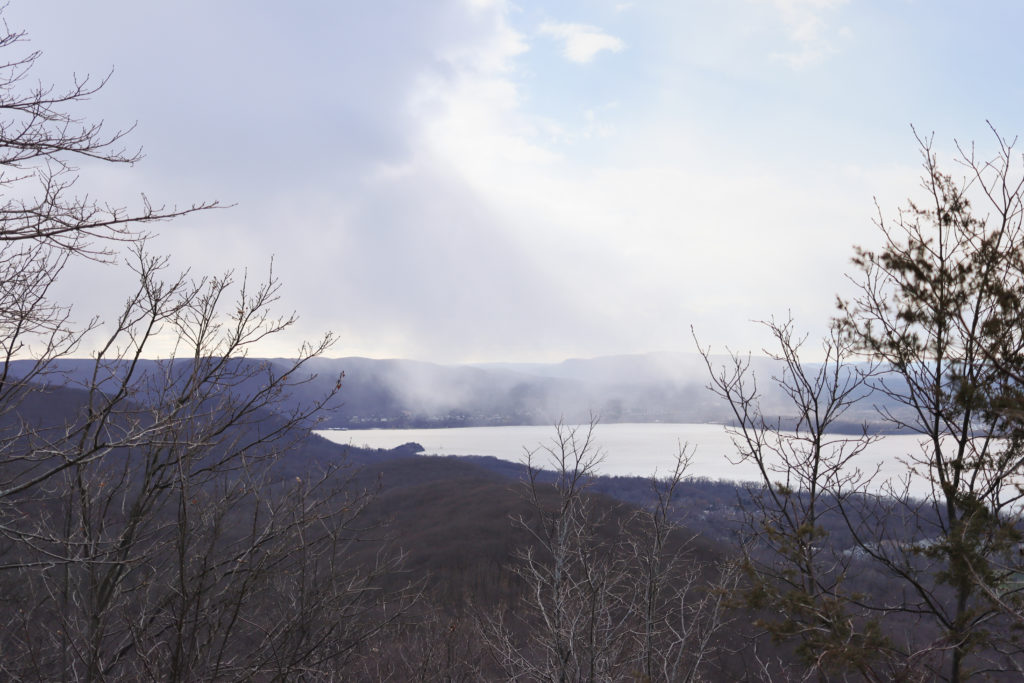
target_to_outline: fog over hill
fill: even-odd
[[[310,373],[309,381],[291,389],[289,404],[308,403],[332,389],[343,371],[342,389],[332,410],[324,415],[323,427],[422,427],[551,424],[558,421],[583,422],[593,414],[606,423],[631,422],[728,422],[733,418],[727,406],[707,389],[708,370],[700,354],[668,352],[568,360],[558,363],[495,363],[476,365],[443,365],[411,360],[380,360],[356,357],[311,359],[304,369]],[[770,380],[782,372],[781,364],[767,358],[751,357],[749,366],[756,373],[765,415],[791,416],[793,411],[786,398]],[[46,380],[52,383],[87,386],[93,374],[93,360],[65,359],[57,362]],[[873,396],[857,405],[844,417],[852,425],[879,421],[873,406],[880,398]],[[262,365],[267,372],[283,372],[287,363],[282,359],[244,359],[233,362]],[[175,365],[157,361],[143,361],[137,371],[166,376]],[[711,357],[716,367],[729,362],[728,356]],[[118,374],[116,361],[104,369],[108,375]]]
[[[700,354],[664,352],[569,359],[553,364],[515,364],[511,362],[470,366],[444,366],[417,360],[361,358],[312,358],[304,368],[310,380],[291,389],[288,404],[307,403],[332,390],[343,372],[342,388],[331,410],[324,415],[323,427],[435,427],[552,424],[558,421],[585,422],[593,415],[606,423],[631,422],[664,422],[725,423],[733,419],[728,406],[708,389],[708,369]],[[769,358],[753,356],[749,361],[757,377],[764,414],[790,418],[794,410],[770,379],[781,374],[781,365]],[[92,359],[60,359],[45,378],[48,383],[87,387],[93,375]],[[880,422],[874,406],[882,397],[872,395],[855,406],[844,418],[850,425]],[[145,360],[134,370],[165,378],[174,366],[165,361]],[[262,366],[268,372],[284,372],[286,361],[281,358],[249,358],[233,361]],[[711,356],[716,368],[728,363],[729,356]],[[116,360],[103,369],[111,377],[119,372]],[[13,369],[28,368],[28,361],[19,361]],[[241,386],[233,389],[242,392],[256,387]]]

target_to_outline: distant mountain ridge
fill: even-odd
[[[308,404],[331,391],[343,372],[342,388],[333,405],[323,414],[322,428],[435,427],[550,424],[559,421],[584,422],[594,415],[605,423],[638,422],[726,423],[733,419],[728,407],[707,389],[707,367],[699,353],[655,353],[566,360],[559,363],[497,363],[466,365],[443,365],[419,361],[395,359],[381,360],[357,357],[311,359],[304,367],[309,380],[290,389],[283,405]],[[768,379],[782,372],[780,364],[765,357],[751,357],[751,369],[758,374],[764,412],[785,417],[792,414],[785,397]],[[46,381],[82,387],[91,381],[93,361],[85,359],[63,359],[56,362]],[[879,421],[871,400],[865,400],[845,416],[851,427],[859,423]],[[232,361],[260,366],[266,372],[283,372],[289,363],[284,359],[252,359]],[[144,359],[136,372],[167,374],[169,365],[165,362]],[[711,357],[714,364],[728,362],[728,357]],[[242,391],[256,387],[239,386],[233,390]]]

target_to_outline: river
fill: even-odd
[[[598,468],[598,474],[617,476],[647,476],[670,469],[681,445],[688,444],[693,456],[687,476],[738,481],[758,480],[758,471],[751,462],[737,462],[737,450],[723,426],[711,424],[661,423],[599,424],[594,431],[595,440],[604,457]],[[515,462],[523,462],[526,450],[551,445],[556,430],[550,426],[504,426],[436,429],[414,429],[322,430],[316,432],[334,442],[361,447],[388,449],[410,442],[420,443],[430,455],[489,455]],[[864,472],[878,471],[871,488],[878,491],[884,481],[893,480],[907,473],[907,467],[900,462],[909,454],[920,453],[917,437],[906,435],[885,436],[870,446],[851,463]],[[929,492],[928,480],[918,477],[912,481],[912,492],[921,497]],[[538,451],[538,462],[545,463],[544,454]]]

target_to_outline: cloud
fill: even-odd
[[[197,274],[247,266],[254,277],[265,272],[270,253],[284,284],[281,305],[303,315],[287,345],[266,355],[294,354],[293,341],[332,328],[341,338],[336,355],[399,356],[441,361],[530,359],[536,360],[689,347],[691,322],[708,343],[723,345],[753,335],[748,321],[790,308],[801,321],[829,321],[838,273],[847,266],[849,244],[872,244],[871,195],[912,187],[915,172],[879,176],[874,159],[893,159],[889,145],[859,153],[881,134],[862,123],[855,91],[843,100],[791,96],[811,80],[779,66],[812,64],[842,45],[841,25],[856,21],[833,0],[732,0],[694,8],[666,0],[659,12],[640,2],[630,11],[630,34],[645,38],[601,72],[571,67],[626,48],[624,41],[593,25],[547,22],[544,3],[497,0],[376,1],[354,12],[348,3],[318,3],[316,11],[295,12],[267,0],[164,5],[115,0],[86,8],[74,0],[52,0],[62,11],[27,2],[16,6],[55,71],[42,79],[61,81],[69,64],[98,74],[117,64],[114,78],[89,111],[141,121],[132,141],[146,145],[145,163],[84,174],[78,189],[130,205],[142,190],[162,202],[217,198],[237,206],[163,226],[154,246]],[[75,279],[67,299],[109,296],[125,288],[109,269]],[[779,59],[769,75],[780,88],[763,87],[763,66],[772,52]],[[864,73],[876,84],[876,62],[863,62]],[[181,34],[189,36],[190,51],[174,51]],[[843,176],[828,159],[858,167]],[[169,28],[158,36],[142,30],[150,24]],[[125,40],[96,40],[111,32]]]
[[[539,28],[540,33],[564,41],[563,53],[566,58],[573,62],[583,64],[591,62],[599,52],[606,50],[617,53],[622,51],[625,47],[625,43],[620,39],[604,32],[598,27],[582,24],[545,22]]]
[[[796,49],[774,53],[773,57],[786,63],[794,69],[801,69],[819,63],[830,55],[837,52],[839,41],[849,38],[851,32],[845,27],[833,30],[826,16],[848,2],[846,0],[767,0],[777,13],[785,27],[789,39]]]

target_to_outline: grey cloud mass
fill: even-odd
[[[287,10],[277,3],[187,2],[140,10],[134,2],[87,8],[63,2],[64,21],[57,22],[44,10],[14,7],[10,21],[23,23],[46,54],[47,76],[58,82],[68,79],[72,66],[101,75],[113,64],[114,76],[96,101],[96,113],[109,111],[111,123],[140,122],[132,140],[144,145],[147,159],[133,171],[131,181],[155,200],[183,203],[214,198],[234,207],[163,227],[158,246],[174,252],[182,264],[213,272],[237,265],[260,271],[273,253],[290,304],[299,309],[308,330],[313,322],[356,334],[400,350],[405,340],[439,352],[456,344],[487,350],[491,337],[512,338],[523,333],[522,316],[551,315],[558,297],[498,228],[502,222],[456,177],[426,160],[408,173],[380,171],[412,163],[422,131],[411,99],[420,80],[452,78],[445,53],[487,41],[494,11],[472,9],[460,2],[313,3]]]

